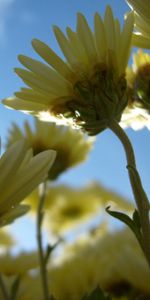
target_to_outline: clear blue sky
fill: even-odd
[[[40,39],[48,44],[61,56],[61,53],[52,31],[52,25],[58,25],[64,30],[67,25],[75,29],[76,21],[76,14],[79,10],[86,16],[91,26],[93,21],[93,14],[97,11],[103,16],[107,3],[112,6],[114,14],[123,22],[123,16],[129,9],[124,0],[113,0],[109,1],[93,0],[38,0],[0,0],[0,49],[1,53],[0,58],[0,98],[11,96],[13,93],[23,85],[21,81],[13,71],[13,68],[20,66],[16,55],[23,54],[36,58],[38,57],[33,50],[31,46],[31,41],[34,37]],[[108,130],[98,136],[94,149],[89,158],[88,162],[67,172],[61,176],[60,181],[75,185],[82,184],[90,180],[94,179],[99,181],[109,188],[113,189],[126,196],[132,198],[129,181],[127,176],[127,172],[125,168],[126,163],[122,147],[115,137]],[[143,179],[144,187],[150,196],[150,183],[149,179],[150,161],[150,132],[146,129],[136,132],[130,129],[127,132],[133,142],[137,159],[138,168]],[[21,125],[26,118],[31,119],[30,117],[18,112],[6,109],[1,104],[0,109],[0,134],[4,144],[8,129],[13,120]]]

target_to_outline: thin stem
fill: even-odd
[[[43,290],[44,300],[49,300],[49,293],[47,277],[47,273],[45,257],[43,249],[42,238],[42,223],[44,214],[43,211],[45,198],[46,190],[46,182],[43,182],[40,187],[41,189],[39,195],[39,202],[37,214],[37,237],[38,247],[40,266],[40,271],[42,284]]]
[[[149,201],[145,192],[143,188],[139,174],[136,168],[136,164],[134,152],[132,145],[128,137],[124,131],[116,121],[112,120],[111,120],[108,125],[110,129],[114,132],[121,142],[124,148],[126,154],[127,162],[127,167],[129,175],[131,185],[134,196],[139,214],[141,223],[142,237],[141,246],[144,252],[150,267],[150,225],[149,214],[150,206]]]
[[[1,273],[0,274],[0,286],[2,293],[3,296],[5,300],[10,300],[10,298],[8,293],[7,288],[5,284]]]

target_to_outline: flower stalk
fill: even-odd
[[[7,288],[4,281],[1,272],[0,274],[0,287],[2,294],[4,298],[4,300],[11,300],[7,290]]]
[[[49,300],[49,293],[47,277],[47,273],[45,256],[44,254],[42,240],[42,225],[44,213],[43,210],[45,198],[46,190],[46,182],[43,182],[40,187],[39,199],[39,203],[37,213],[37,239],[39,256],[40,270],[41,279],[42,283],[43,292],[44,300]]]
[[[150,267],[150,223],[149,216],[150,206],[149,201],[145,192],[143,188],[141,180],[138,172],[136,168],[136,164],[134,152],[132,145],[128,137],[124,131],[116,121],[112,120],[111,120],[108,125],[108,126],[119,139],[121,142],[124,148],[126,155],[127,163],[127,167],[129,175],[129,177],[132,189],[137,207],[140,219],[141,227],[141,240],[140,244],[142,248],[149,265]]]

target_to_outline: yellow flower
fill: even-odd
[[[32,44],[37,53],[43,58],[48,65],[42,63],[38,61],[22,55],[19,56],[19,61],[29,70],[17,68],[16,72],[30,88],[22,88],[14,97],[3,100],[3,103],[7,106],[34,114],[40,118],[48,121],[63,122],[75,125],[81,127],[91,135],[94,135],[108,127],[109,119],[113,118],[119,122],[122,112],[125,107],[127,102],[125,72],[130,52],[131,41],[134,19],[133,14],[129,13],[125,21],[123,29],[121,29],[118,19],[114,19],[111,8],[107,6],[103,21],[98,13],[95,14],[94,23],[94,32],[92,32],[84,16],[80,13],[78,13],[76,33],[72,31],[68,26],[66,32],[66,37],[58,27],[54,26],[54,31],[57,41],[67,61],[63,61],[50,47],[38,40],[33,40]]]
[[[149,0],[126,0],[126,1],[135,13],[135,32],[133,35],[133,44],[138,47],[142,48],[146,48],[150,49],[150,4]]]
[[[85,222],[97,214],[100,208],[100,202],[98,197],[93,191],[91,192],[89,188],[82,188],[78,189],[69,187],[64,185],[60,185],[55,187],[50,187],[47,192],[45,204],[45,210],[44,225],[48,232],[51,231],[56,234],[61,234],[66,232]],[[36,209],[37,203],[37,198],[38,194],[36,191],[28,196],[25,200],[26,203],[31,204],[31,209]]]
[[[21,270],[19,266],[19,274],[18,272],[19,278],[20,280],[18,289],[16,295],[15,299],[18,300],[39,300],[43,299],[43,292],[41,283],[41,279],[39,274],[37,274],[37,270],[30,271],[26,273],[20,272]],[[16,273],[14,272],[14,275],[11,276],[7,275],[3,276],[3,279],[7,288],[8,292],[12,290],[12,286],[15,280],[16,280],[17,272]],[[1,300],[5,300],[5,297],[4,299],[0,288],[0,298]],[[27,261],[27,267],[28,265],[28,259],[25,258],[26,263]],[[18,263],[15,258],[14,262],[15,260],[18,268]],[[13,266],[13,265],[12,261],[10,265],[11,265]],[[15,270],[14,266],[13,269],[15,272]],[[29,257],[30,259],[30,254]],[[24,268],[24,263],[23,266]]]
[[[57,126],[53,123],[49,124],[49,123],[42,122],[35,118],[35,128],[36,129],[32,130],[28,122],[25,122],[24,127],[24,132],[14,123],[12,128],[11,128],[9,133],[7,146],[11,145],[13,142],[23,138],[27,139],[29,143],[33,150],[33,154],[35,155],[45,150],[52,149],[57,151],[56,159],[51,168],[49,174],[49,179],[53,180],[61,174],[61,173],[69,168],[78,164],[85,160],[89,152],[92,147],[93,142],[93,138],[88,138],[82,133],[78,130],[74,130],[65,126]]]
[[[19,287],[19,289],[17,295],[17,300],[42,300],[43,298],[43,291],[41,281],[40,274],[32,274],[32,273],[25,276],[22,278],[21,279],[21,283]],[[49,288],[50,290],[50,287]]]
[[[150,55],[140,50],[136,53],[134,53],[133,58],[133,62],[132,67],[128,67],[127,72],[127,82],[129,90],[130,100],[129,98],[129,103],[124,112],[122,116],[121,123],[120,123],[122,127],[127,127],[129,126],[136,130],[143,128],[145,125],[149,130],[150,128]]]
[[[58,185],[54,187],[51,186],[47,191],[45,205],[45,212],[44,225],[47,231],[52,232],[56,234],[62,234],[72,230],[84,223],[84,224],[89,221],[93,218],[97,216],[101,216],[106,206],[111,205],[120,207],[118,208],[130,211],[134,208],[131,203],[120,196],[113,192],[108,190],[97,183],[93,183],[83,187],[79,188],[75,188],[64,185]],[[31,210],[36,212],[38,201],[38,191],[36,190],[25,199],[25,203],[31,205]]]
[[[24,213],[28,210],[28,206],[20,205],[18,204],[39,184],[46,178],[48,171],[53,162],[55,158],[55,151],[51,150],[46,151],[37,155],[33,158],[32,150],[28,148],[25,141],[21,140],[13,144],[3,155],[0,159],[0,215],[0,226],[5,225]]]
[[[72,245],[70,250],[68,245],[64,250],[64,253],[61,260],[56,258],[49,264],[49,276],[51,284],[51,289],[52,293],[57,300],[63,300],[67,299],[72,300],[80,300],[84,294],[90,292],[99,285],[103,289],[114,295],[113,299],[117,299],[117,292],[120,293],[120,297],[127,294],[127,300],[129,295],[136,291],[138,295],[150,296],[150,285],[149,287],[150,270],[137,242],[130,230],[123,230],[119,232],[109,233],[93,239],[89,235],[85,244],[81,243],[81,246],[78,242],[78,248],[75,244],[74,252]]]
[[[35,269],[39,267],[39,261],[38,254],[34,252],[28,253],[23,252],[21,253],[20,253],[16,256],[12,255],[9,253],[1,255],[0,256],[0,272],[6,276],[21,275],[25,273],[30,270]]]
[[[2,229],[1,227],[0,234],[0,251],[7,248],[8,249],[14,245],[15,241],[10,232],[4,228]],[[3,254],[3,251],[2,252]]]

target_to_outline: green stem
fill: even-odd
[[[2,294],[4,298],[4,300],[11,300],[8,293],[7,288],[5,284],[1,273],[0,274],[0,286],[2,293]]]
[[[44,300],[49,300],[49,293],[47,277],[47,273],[45,257],[43,249],[42,238],[42,223],[44,214],[43,211],[45,198],[46,190],[46,182],[45,182],[41,184],[40,189],[41,187],[39,198],[39,203],[37,213],[37,237],[38,247],[40,266],[40,271],[42,284],[43,290]]]
[[[116,121],[112,120],[111,119],[108,126],[119,139],[121,142],[124,148],[126,154],[127,162],[127,167],[129,175],[131,185],[135,200],[139,214],[140,218],[141,224],[142,237],[141,246],[147,259],[149,265],[150,267],[150,225],[149,214],[150,206],[149,201],[145,192],[143,188],[139,174],[136,168],[136,164],[134,152],[133,148],[130,141],[128,137],[124,131]]]

